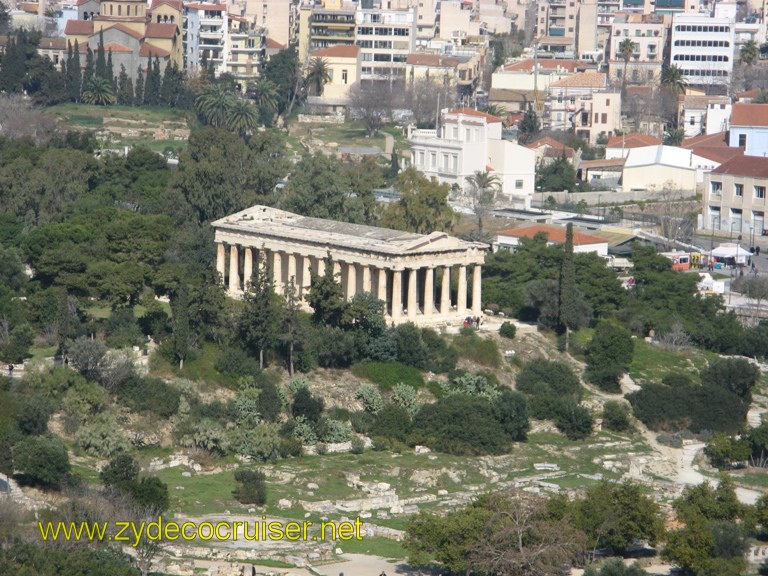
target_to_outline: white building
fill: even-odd
[[[361,48],[362,80],[404,78],[406,63],[409,54],[415,51],[417,31],[416,7],[396,10],[382,7],[383,2],[369,0],[362,3],[355,13],[356,29],[355,33],[356,43]]]
[[[466,178],[478,171],[492,173],[501,179],[501,199],[528,208],[535,188],[535,151],[502,138],[502,126],[500,118],[468,108],[442,111],[439,135],[435,130],[415,130],[410,134],[413,165],[421,172],[442,182],[457,186],[464,191],[468,189]]]
[[[733,69],[734,39],[734,22],[730,17],[716,18],[703,15],[676,14],[673,20],[671,40],[671,56],[670,63],[680,68],[688,84],[697,85],[716,85],[729,86]]]
[[[768,104],[737,103],[732,106],[729,135],[729,147],[745,147],[745,155],[764,157],[768,156]]]
[[[625,68],[627,76],[626,82],[644,84],[652,81],[660,76],[661,69],[669,24],[669,16],[665,17],[658,14],[622,14],[615,17],[611,29],[611,39],[609,45],[609,74],[612,81],[621,83]],[[620,49],[622,43],[629,38],[633,46],[633,52],[628,62],[625,61]]]
[[[493,251],[504,250],[515,251],[520,242],[521,238],[533,238],[540,233],[546,236],[548,245],[564,244],[566,237],[566,227],[543,224],[535,224],[503,230],[497,232],[496,240],[493,246]],[[608,256],[608,241],[604,238],[584,233],[574,229],[573,234],[573,253],[587,253],[592,252],[602,256]]]
[[[731,101],[729,97],[721,96],[709,96],[688,95],[680,97],[679,108],[680,125],[684,130],[686,139],[702,134],[715,134],[725,130],[731,113]]]

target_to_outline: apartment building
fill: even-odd
[[[754,234],[759,236],[766,227],[765,213],[768,208],[766,193],[768,189],[768,158],[743,156],[737,156],[725,162],[705,176],[704,205],[702,224],[704,229],[715,230],[722,230],[736,234]]]
[[[256,26],[267,30],[270,38],[279,44],[287,45],[295,41],[298,35],[299,13],[298,4],[292,0],[245,0],[238,3],[244,17],[253,22]]]
[[[660,76],[671,21],[671,17],[658,14],[620,14],[615,18],[611,28],[611,36],[608,55],[608,66],[610,81],[617,85],[624,81],[623,76],[626,64],[626,83],[648,84],[658,80]],[[632,41],[633,51],[627,63],[621,51],[621,45],[628,39]]]
[[[417,30],[416,7],[394,9],[387,7],[392,3],[385,0],[361,0],[360,5],[355,14],[355,32],[356,44],[361,48],[362,72],[361,80],[404,80],[408,55],[415,51]]]
[[[184,57],[185,68],[189,70],[197,70],[203,60],[212,63],[216,74],[229,73],[240,79],[252,77],[258,74],[263,61],[266,44],[265,30],[244,17],[229,14],[225,5],[206,3],[189,3],[184,5],[183,21]]]
[[[299,56],[301,61],[305,62],[309,56],[310,52],[323,48],[327,48],[338,45],[345,45],[350,46],[355,44],[355,24],[356,2],[328,1],[322,6],[302,5],[300,12],[299,39]]]
[[[689,138],[704,134],[708,135],[725,131],[732,111],[731,98],[724,96],[715,96],[681,95],[679,102],[679,125],[684,129],[685,137]]]
[[[730,121],[728,128],[729,146],[745,148],[745,154],[751,157],[768,157],[768,104],[737,103],[732,106]]]
[[[550,130],[571,130],[594,145],[599,137],[610,137],[621,129],[621,92],[609,88],[606,73],[584,72],[571,75],[561,80],[550,84],[545,105],[545,123]]]
[[[501,188],[502,199],[528,208],[534,191],[536,152],[503,138],[501,119],[469,108],[461,108],[452,110],[442,110],[440,130],[414,130],[408,135],[411,141],[412,165],[427,176],[463,190],[469,189],[466,179],[477,171],[488,172],[498,176],[502,183]]]
[[[672,23],[670,63],[680,68],[685,79],[689,85],[710,86],[715,85],[726,86],[730,84],[733,68],[734,42],[734,21],[727,17],[716,18],[705,15],[675,14]]]

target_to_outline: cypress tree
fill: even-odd
[[[143,71],[140,66],[138,69],[136,84],[135,87],[135,93],[134,106],[142,106],[144,103],[144,91],[145,87]]]
[[[95,71],[95,75],[101,78],[111,80],[107,75],[107,71],[103,35],[103,28],[99,33],[99,42],[96,53]]]
[[[121,105],[130,106],[134,105],[134,92],[132,80],[127,74],[125,67],[121,63],[120,71],[117,83],[117,103]]]
[[[92,50],[87,46],[86,56],[86,60],[85,67],[82,78],[82,86],[86,86],[94,74],[94,55]]]
[[[79,102],[81,93],[82,81],[82,71],[81,67],[79,45],[77,41],[75,41],[73,53],[72,65],[67,65],[67,71],[69,79],[68,92],[69,90],[70,99],[75,102]]]
[[[559,331],[565,334],[565,349],[568,350],[569,342],[569,330],[577,327],[578,319],[578,314],[576,294],[575,269],[573,257],[573,224],[569,223],[566,228],[566,236],[559,277],[558,295],[559,315]]]
[[[111,48],[108,53],[106,68],[106,76],[109,81],[113,86],[113,91],[116,91],[116,79],[114,73],[112,57],[112,53]]]

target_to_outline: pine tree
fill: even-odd
[[[94,55],[92,50],[87,46],[85,68],[83,72],[82,81],[82,86],[86,86],[94,74]]]
[[[300,342],[300,303],[295,283],[295,279],[292,275],[285,290],[285,300],[282,317],[282,331],[281,340],[288,350],[288,360],[289,376],[293,378],[294,372],[294,355],[297,344]]]
[[[121,63],[117,84],[117,103],[121,105],[130,106],[134,105],[134,92],[132,80],[127,74],[125,67]]]
[[[153,106],[159,104],[161,83],[161,79],[159,69],[159,61],[156,57],[153,62],[151,54],[148,60],[148,67],[145,81],[144,96],[144,104]]]
[[[69,96],[72,101],[79,102],[81,93],[82,81],[82,71],[81,66],[79,45],[77,41],[75,41],[73,52],[72,65],[67,66]]]
[[[111,48],[108,53],[106,68],[106,74],[107,78],[113,86],[113,91],[116,91],[117,88],[116,83],[116,79],[114,73],[113,63],[112,58],[112,53]]]
[[[103,34],[103,28],[99,33],[99,42],[96,53],[95,71],[94,72],[96,76],[106,79],[112,82],[112,79],[107,76],[107,70]]]
[[[560,332],[565,334],[565,350],[568,351],[569,341],[569,330],[576,328],[578,321],[578,311],[577,307],[575,273],[573,254],[573,223],[568,223],[566,230],[566,236],[559,277],[558,296]]]
[[[134,106],[142,106],[144,103],[144,91],[145,87],[143,71],[139,66],[137,74],[137,78],[135,87],[135,91]]]
[[[183,369],[183,363],[189,352],[190,329],[189,300],[189,294],[186,286],[182,286],[179,290],[172,304],[173,320],[173,351],[175,358],[179,360],[179,369]]]

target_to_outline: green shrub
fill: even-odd
[[[375,415],[383,408],[383,400],[381,394],[377,388],[371,384],[367,383],[363,383],[359,387],[355,395],[355,398],[361,401],[365,411]]]
[[[358,411],[350,414],[350,421],[353,429],[356,433],[368,435],[375,421],[374,415],[368,412],[362,411]]]
[[[222,347],[218,357],[215,362],[214,367],[218,372],[225,375],[240,376],[249,376],[260,372],[258,360],[249,356],[247,352],[239,347],[231,344]]]
[[[446,373],[455,368],[458,358],[458,352],[455,347],[450,345],[446,340],[435,331],[425,327],[422,331],[422,339],[426,348],[427,358],[426,369],[435,373]]]
[[[151,412],[167,419],[178,411],[181,393],[177,388],[157,378],[149,378],[133,376],[119,386],[117,395],[119,401],[133,410]]]
[[[410,366],[407,366],[398,362],[370,362],[366,361],[351,366],[352,373],[357,377],[366,379],[379,385],[381,391],[390,391],[396,384],[401,383],[406,384],[418,389],[424,385],[423,377],[420,371]]]
[[[593,417],[588,409],[571,400],[565,400],[560,403],[555,420],[556,427],[570,439],[575,440],[583,439],[591,435],[594,423]]]
[[[488,338],[483,338],[477,335],[473,329],[467,327],[468,329],[462,328],[461,332],[454,340],[454,344],[460,356],[470,360],[475,363],[491,368],[497,368],[501,366],[502,361],[502,357],[495,342]]]
[[[58,487],[66,478],[70,472],[70,464],[67,451],[60,441],[40,436],[28,436],[15,445],[13,450],[14,466],[16,477],[22,484],[46,487]]]
[[[578,378],[569,365],[564,362],[541,359],[534,359],[524,364],[516,379],[516,388],[523,393],[538,396],[551,396],[560,398],[567,397],[576,400],[580,400],[583,389]]]
[[[340,421],[325,417],[321,417],[316,426],[316,431],[318,439],[327,443],[336,443],[345,442],[351,439],[352,435],[352,430],[349,423]]]
[[[16,419],[19,430],[24,434],[29,435],[40,435],[45,433],[48,428],[48,421],[53,411],[53,406],[51,402],[44,398],[27,396],[16,397],[15,405]]]
[[[266,484],[266,477],[263,472],[251,470],[240,469],[235,471],[234,477],[237,485],[233,493],[233,497],[242,504],[264,505],[266,502],[267,491]]]
[[[406,409],[395,404],[388,404],[379,412],[371,428],[371,434],[374,436],[383,436],[401,442],[405,442],[411,429],[412,424],[410,415]]]
[[[417,394],[414,388],[405,384],[400,383],[394,386],[392,398],[393,403],[406,409],[412,416],[418,410],[417,399]]]
[[[170,499],[167,485],[155,476],[143,477],[140,481],[131,483],[127,487],[131,498],[140,506],[153,510],[161,512],[167,510],[170,505]]]
[[[109,461],[100,472],[100,477],[105,487],[110,487],[119,488],[136,480],[140,471],[139,463],[129,454],[125,453],[120,453]]]
[[[129,443],[123,435],[113,416],[104,413],[100,415],[96,419],[85,424],[79,428],[75,436],[75,443],[78,449],[87,454],[104,458],[108,458],[129,448]]]
[[[501,324],[499,331],[500,336],[510,339],[513,339],[516,335],[516,325],[508,321],[506,321]]]
[[[317,422],[319,419],[324,409],[324,401],[321,397],[312,395],[308,388],[301,388],[295,395],[291,407],[291,412],[294,418],[302,417],[311,422]]]
[[[634,343],[628,330],[612,320],[600,320],[586,349],[587,367],[585,373],[585,378],[602,389],[611,392],[620,392],[620,376],[628,370],[633,357]]]
[[[630,406],[622,402],[616,401],[607,401],[604,405],[602,419],[604,428],[611,431],[622,432],[629,430],[631,427],[630,415],[631,411]]]
[[[263,423],[251,429],[235,428],[228,431],[228,441],[231,449],[237,453],[262,461],[272,461],[281,455],[281,451],[286,447],[280,434],[280,426],[272,423]]]
[[[490,383],[486,377],[478,374],[465,374],[449,381],[449,382],[442,385],[445,395],[460,394],[483,397],[492,402],[499,396],[501,392],[497,385]]]
[[[702,385],[721,386],[736,395],[747,400],[751,400],[751,391],[760,377],[760,368],[743,358],[715,358],[708,363],[707,367],[700,372]]]
[[[365,441],[359,436],[354,436],[351,441],[351,453],[356,454],[363,454],[365,449]]]

